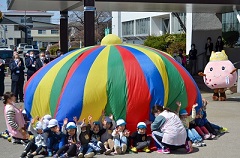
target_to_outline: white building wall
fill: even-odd
[[[163,15],[169,14],[169,12],[120,12],[122,13],[121,16],[121,22],[133,20],[146,18],[151,17],[153,17]]]
[[[151,32],[150,30],[151,35],[160,36],[162,32],[159,30],[161,30],[161,26],[162,22],[161,18],[157,17],[152,17],[151,20],[151,25],[150,23]]]
[[[32,37],[59,37],[59,34],[51,34],[51,30],[46,30],[46,33],[44,34],[38,34],[38,30],[31,30]]]
[[[25,38],[24,37],[25,33],[23,31],[19,30],[17,30],[17,27],[19,27],[13,24],[9,24],[7,25],[3,25],[4,29],[6,26],[7,30],[8,31],[4,32],[1,27],[1,38],[5,38],[5,39],[7,42],[7,46],[12,48],[14,46],[18,44],[16,43],[17,39]],[[16,26],[16,31],[15,29]],[[4,37],[5,36],[7,37]]]
[[[192,40],[192,13],[186,13],[186,54],[188,55],[191,48]]]
[[[168,12],[112,12],[112,33],[118,35],[119,37],[123,37],[122,36],[121,30],[122,31],[121,25],[122,27],[122,22],[125,22],[140,19],[146,18],[150,18],[150,34],[153,35],[161,35],[161,31],[160,33],[159,29],[162,29],[162,24],[161,17],[158,16],[161,16],[171,14]],[[134,30],[134,35],[136,35],[136,30]],[[136,27],[136,25],[133,26]]]
[[[181,27],[176,17],[173,16],[171,12],[112,12],[112,33],[117,35],[125,41],[122,42],[141,44],[143,44],[144,40],[148,35],[152,35],[159,36],[164,34],[167,33],[164,26],[164,20],[169,18],[169,22],[168,27],[169,28],[168,33],[180,33],[182,32]],[[136,34],[137,30],[136,29],[137,22],[141,19],[142,20],[147,18],[151,19],[150,20],[149,33],[141,34]],[[124,37],[122,34],[122,27],[124,22],[125,24],[123,25],[128,25],[128,23],[130,28],[131,24],[131,21],[134,21],[134,29],[133,34],[126,34],[126,29],[126,27],[124,27]],[[131,30],[127,30],[129,32],[131,32]],[[138,25],[139,27],[139,22]]]
[[[114,34],[120,37],[121,37],[121,31],[119,31],[121,27],[121,12],[112,12],[112,18],[113,16],[112,21],[112,34]]]

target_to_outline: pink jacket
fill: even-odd
[[[14,129],[9,125],[8,120],[6,115],[9,109],[10,110],[12,108],[14,109],[15,113],[15,121],[18,125],[20,129],[21,128],[25,127],[25,121],[21,111],[15,106],[14,105],[6,104],[4,108],[4,115],[6,123],[7,128],[10,135],[16,138],[23,139],[24,139],[24,137],[21,133],[21,132],[15,129]]]

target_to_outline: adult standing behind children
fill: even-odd
[[[6,123],[7,129],[12,139],[12,142],[15,143],[20,143],[21,140],[25,140],[29,137],[28,136],[25,126],[25,121],[21,110],[17,108],[14,104],[16,99],[13,93],[9,92],[6,92],[4,95],[4,115]]]
[[[208,63],[211,55],[211,53],[213,50],[213,44],[211,38],[212,37],[208,37],[207,39],[207,43],[205,45],[205,54],[207,63]]]
[[[27,73],[27,80],[29,80],[32,75],[36,72],[36,60],[34,54],[34,53],[32,50],[30,53],[30,57],[26,59],[26,67],[28,68]]]
[[[151,125],[152,135],[153,139],[160,145],[162,149],[157,151],[159,152],[164,153],[170,153],[170,148],[175,149],[183,146],[185,143],[187,136],[185,128],[182,123],[178,116],[174,113],[169,111],[168,109],[164,109],[164,108],[158,105],[154,105],[151,110],[153,115],[155,116],[155,120],[154,121]]]
[[[37,71],[48,63],[48,61],[45,56],[45,53],[43,52],[42,51],[39,55],[39,57],[36,61],[36,71]]]
[[[223,50],[224,42],[223,43],[222,38],[220,35],[217,39],[217,41],[215,46],[216,52],[221,52]]]
[[[21,103],[22,101],[23,103],[23,93],[24,77],[24,69],[25,69],[23,61],[21,59],[18,54],[15,54],[14,56],[14,60],[13,60],[10,62],[9,67],[11,71],[11,77],[12,81],[11,86],[11,92],[14,93],[14,94],[16,98],[16,102],[18,102],[18,95]]]
[[[190,71],[191,75],[195,75],[196,73],[196,67],[197,55],[197,51],[195,47],[195,44],[192,44],[191,46],[191,50],[189,52],[189,57]]]

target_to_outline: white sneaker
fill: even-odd
[[[94,152],[90,152],[90,153],[84,155],[85,158],[91,158],[95,155]]]
[[[201,141],[202,146],[207,146],[206,143],[202,142]]]
[[[79,153],[78,156],[78,158],[83,158],[84,157],[83,153]]]

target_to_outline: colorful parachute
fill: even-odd
[[[75,115],[80,119],[87,118],[88,115],[92,115],[94,120],[98,120],[104,108],[107,114],[112,113],[115,119],[121,118],[126,119],[129,129],[135,130],[138,122],[148,120],[152,118],[151,112],[151,107],[157,104],[175,110],[176,106],[175,101],[182,101],[182,108],[186,108],[189,114],[193,104],[197,102],[201,107],[201,95],[196,84],[188,72],[169,55],[157,50],[139,45],[118,44],[106,45],[88,47],[70,52],[54,60],[34,74],[34,75],[27,83],[25,87],[25,109],[30,117],[41,116],[46,114],[50,114],[61,122],[66,117],[72,119]]]

